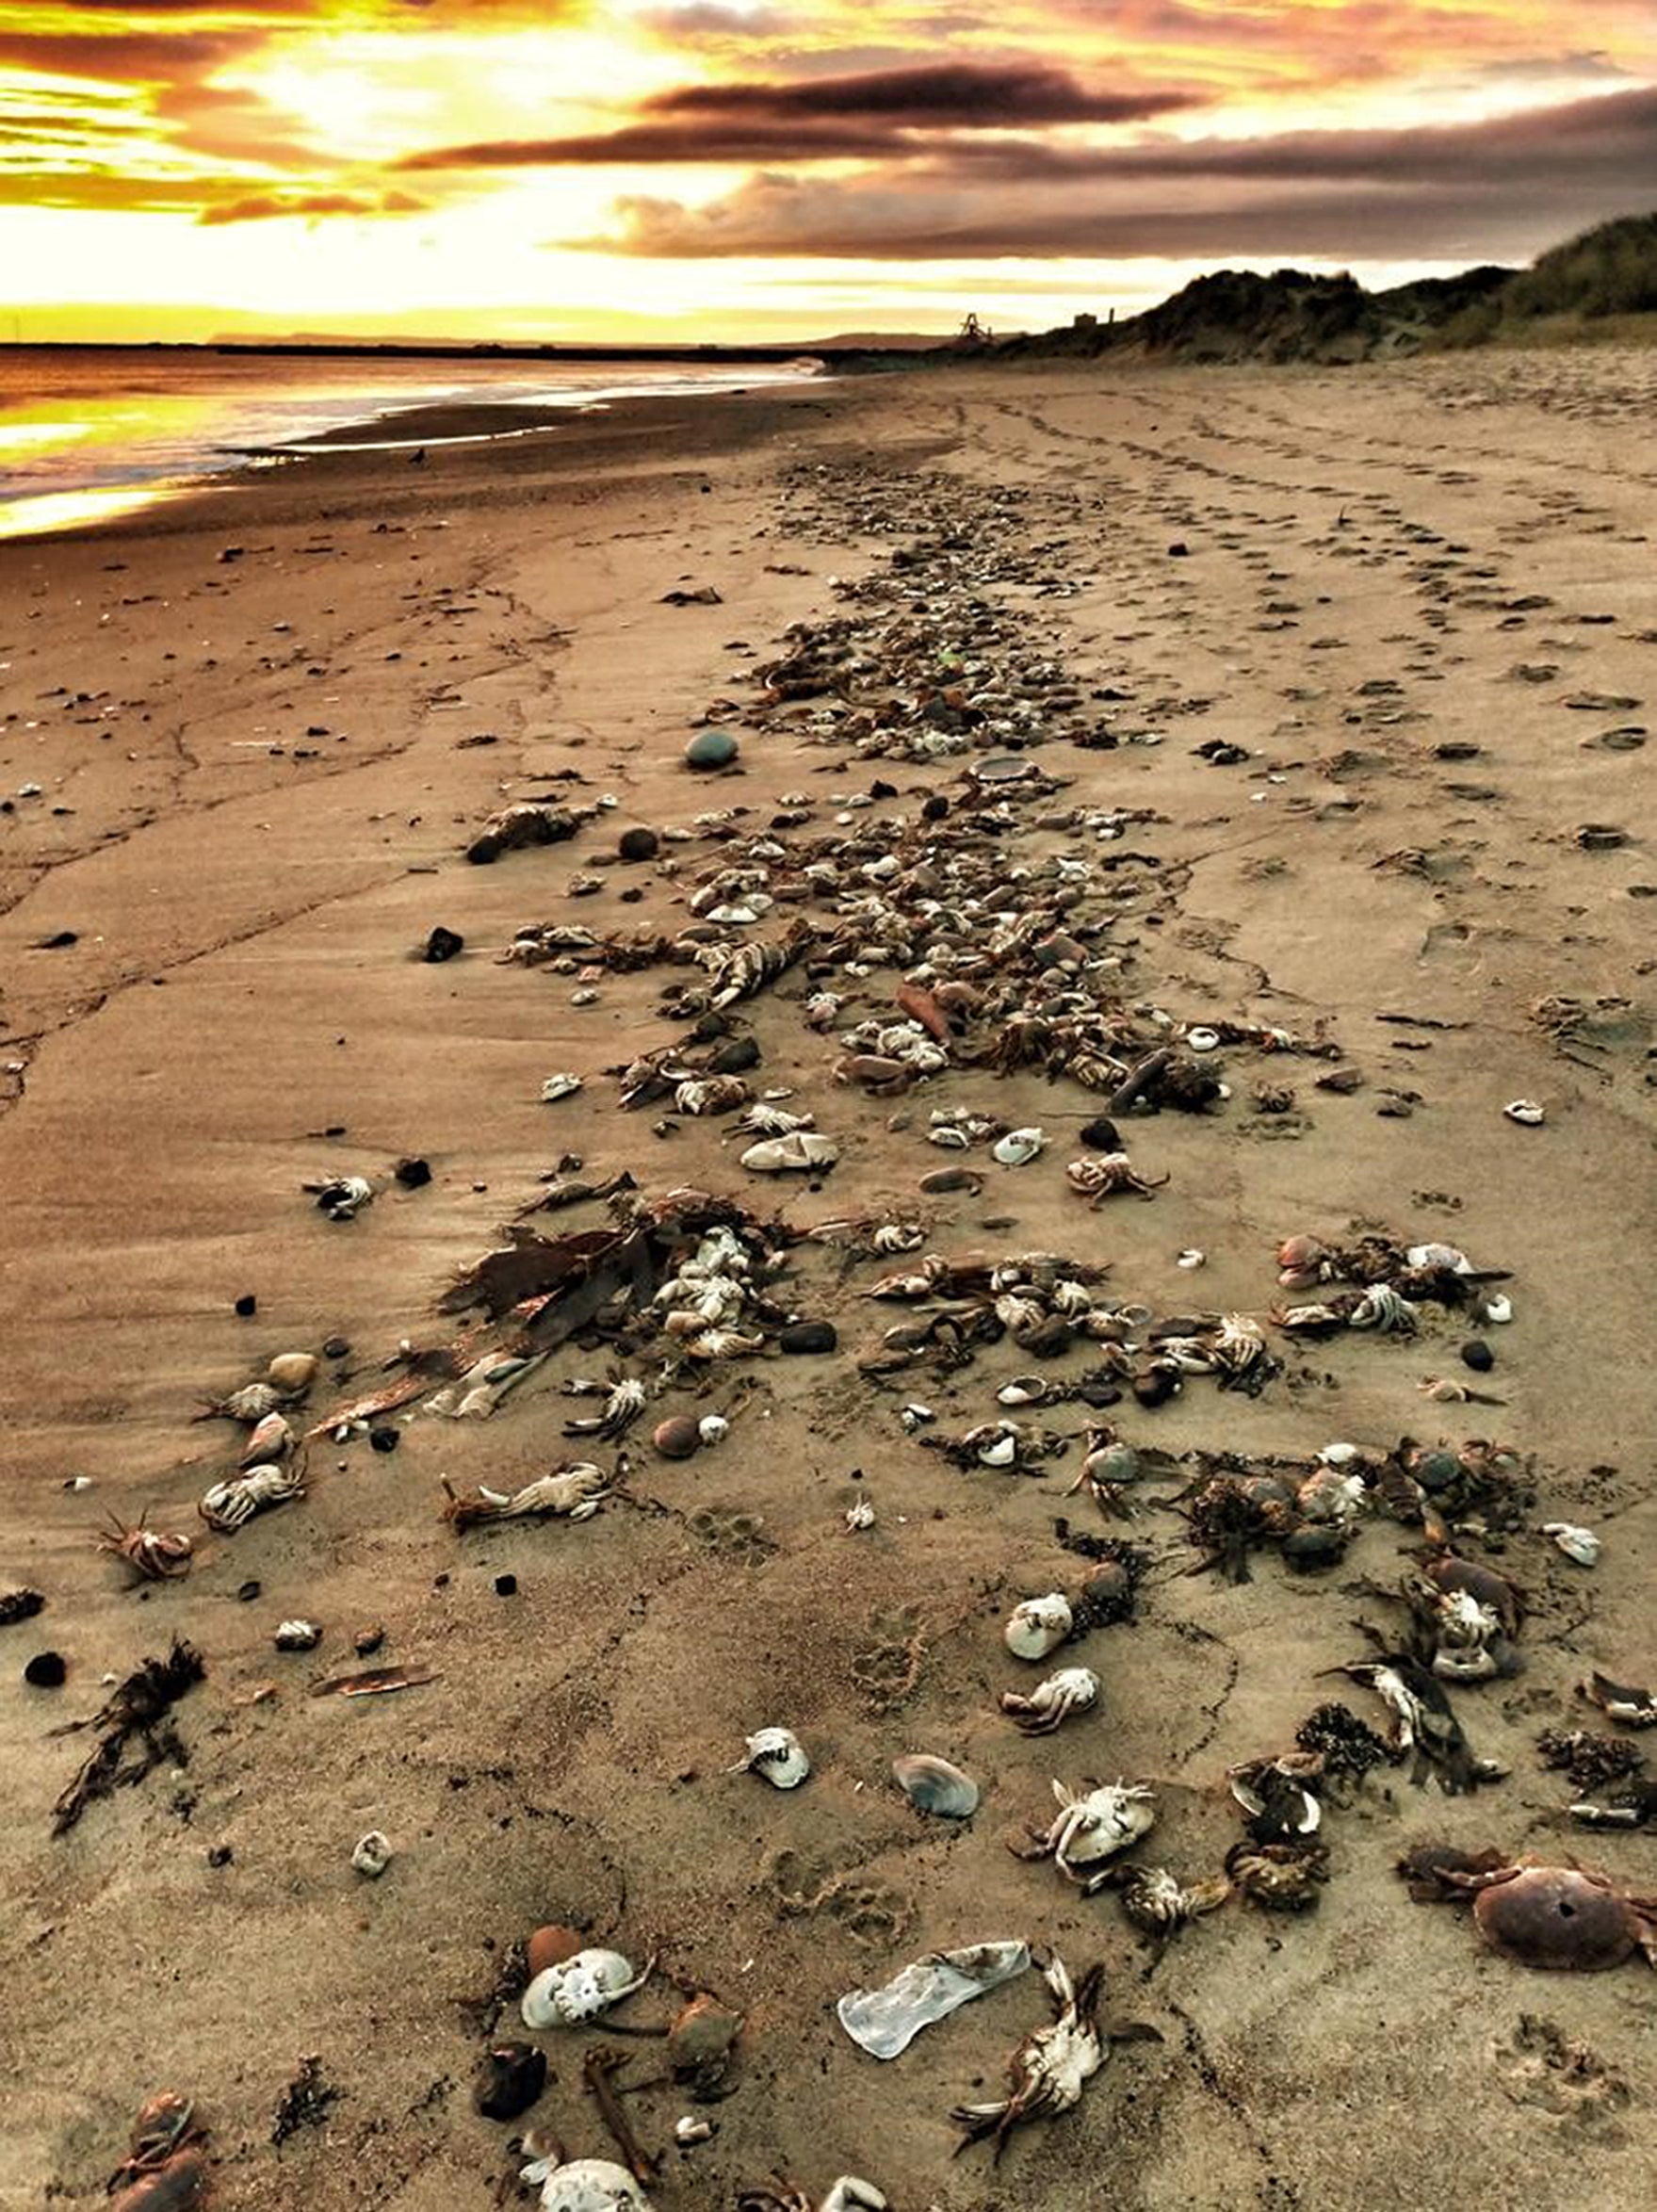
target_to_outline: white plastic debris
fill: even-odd
[[[880,1990],[854,1990],[838,1999],[836,2012],[847,2035],[869,2055],[885,2061],[899,2056],[923,2028],[948,2016],[963,2005],[1025,1972],[1032,1962],[1028,1944],[1014,1939],[930,1955],[908,1965]]]

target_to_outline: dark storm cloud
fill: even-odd
[[[945,156],[905,170],[825,182],[767,172],[713,204],[692,209],[663,198],[623,201],[619,233],[585,244],[648,256],[886,259],[1310,257],[1342,260],[1523,258],[1569,230],[1657,202],[1657,89],[1642,89],[1484,122],[1416,130],[1296,133],[1274,138],[1072,151],[1031,142],[953,146]]]
[[[1097,124],[1144,121],[1192,106],[1191,95],[1178,91],[1094,91],[1064,71],[1038,64],[973,64],[958,63],[819,76],[800,81],[697,85],[672,89],[641,103],[638,120],[612,132],[548,139],[490,141],[436,149],[407,158],[400,166],[414,170],[490,167],[835,159],[911,155],[932,150],[937,134],[1089,122]]]

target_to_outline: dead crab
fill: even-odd
[[[1615,1968],[1640,1953],[1650,1966],[1657,1967],[1657,1896],[1635,1895],[1617,1886],[1608,1876],[1589,1872],[1572,1864],[1555,1867],[1528,1858],[1493,1867],[1466,1862],[1463,1854],[1413,1851],[1400,1866],[1410,1875],[1414,1894],[1450,1900],[1470,1895],[1479,1931],[1492,1947],[1519,1964],[1541,1971],[1599,1972]]]
[[[1011,1691],[1001,1693],[1000,1707],[1025,1734],[1051,1733],[1073,1713],[1084,1712],[1096,1704],[1101,1687],[1096,1672],[1084,1667],[1064,1668],[1042,1682],[1028,1696]]]
[[[887,2212],[889,2200],[873,2185],[856,2176],[843,2175],[837,2178],[817,2207],[815,2212]],[[773,2187],[742,2191],[737,2199],[737,2212],[814,2212],[809,2194],[780,2176],[773,2176]]]
[[[164,2092],[147,2102],[135,2116],[129,2155],[107,2185],[112,2198],[109,2212],[182,2212],[204,2202],[208,2171],[201,2149],[207,2132],[194,2121],[194,2102],[172,2092]]]
[[[151,1530],[147,1525],[147,1506],[137,1524],[128,1525],[111,1512],[108,1526],[96,1539],[98,1550],[125,1559],[141,1580],[175,1579],[188,1573],[194,1544],[187,1535]]]
[[[994,2142],[994,2158],[998,2161],[1012,2129],[1032,2118],[1067,2112],[1080,2103],[1086,2082],[1101,2070],[1113,2041],[1162,2040],[1157,2029],[1138,2024],[1113,2028],[1100,2025],[1097,2013],[1103,1989],[1104,1966],[1096,1962],[1074,1986],[1064,1962],[1055,1956],[1043,1972],[1054,2011],[1053,2021],[1026,2037],[1013,2055],[1006,2073],[1011,2093],[1006,2099],[954,2107],[950,2118],[965,2131],[961,2148],[990,2137]]]
[[[1066,1166],[1065,1175],[1071,1189],[1097,1206],[1109,1196],[1129,1193],[1148,1198],[1170,1179],[1165,1176],[1152,1179],[1140,1178],[1126,1153],[1116,1152],[1073,1161]]]
[[[1217,1910],[1231,1895],[1231,1881],[1221,1876],[1184,1886],[1166,1867],[1133,1864],[1119,1869],[1112,1884],[1119,1892],[1125,1916],[1138,1931],[1163,1942],[1192,1918]]]
[[[208,1525],[220,1533],[232,1533],[262,1511],[305,1495],[301,1466],[282,1467],[273,1463],[251,1468],[239,1474],[211,1487],[198,1503],[198,1513]]]
[[[1015,1847],[1016,1855],[1037,1858],[1050,1855],[1064,1877],[1092,1895],[1111,1879],[1106,1862],[1145,1836],[1156,1823],[1157,1810],[1152,1791],[1145,1785],[1095,1785],[1080,1796],[1056,1780],[1051,1788],[1061,1810],[1047,1830],[1032,1830],[1036,1848]]]
[[[441,1517],[459,1533],[481,1521],[516,1518],[566,1517],[577,1522],[595,1516],[610,1493],[611,1478],[592,1463],[582,1462],[538,1478],[510,1495],[482,1486],[471,1493],[458,1493],[446,1477],[443,1485],[448,1500]]]
[[[643,1410],[647,1396],[644,1384],[639,1379],[623,1376],[605,1382],[580,1377],[564,1382],[563,1392],[566,1396],[602,1397],[605,1402],[600,1414],[573,1419],[564,1424],[564,1434],[569,1437],[590,1435],[611,1440],[622,1436]]]

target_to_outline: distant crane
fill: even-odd
[[[966,350],[985,346],[992,342],[994,333],[987,324],[981,322],[976,313],[970,312],[965,317],[954,341],[956,348]]]

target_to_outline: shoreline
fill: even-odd
[[[789,391],[808,383],[817,389],[833,378],[804,375],[744,384],[689,383],[644,392],[601,386],[590,390],[572,387],[567,398],[543,401],[493,400],[479,395],[370,406],[317,432],[273,442],[218,447],[219,464],[211,465],[211,447],[195,473],[156,476],[148,485],[126,478],[22,496],[0,506],[0,543],[48,541],[142,516],[146,498],[157,508],[205,495],[241,490],[256,494],[260,478],[319,456],[400,450],[412,446],[486,447],[568,431],[572,417],[624,410],[624,424],[649,431],[657,423],[647,411],[658,406],[667,411],[659,419],[664,434],[683,434],[674,410],[681,404]],[[61,515],[73,503],[86,519],[47,521],[29,529],[27,511],[37,498]],[[403,434],[381,439],[364,435],[381,427],[403,426]]]
[[[1130,2212],[1343,2204],[1403,2212],[1441,2193],[1442,2150],[1396,2125],[1422,2074],[1480,2140],[1491,2203],[1570,2212],[1642,2204],[1635,1969],[1535,1976],[1484,1948],[1461,1913],[1412,1906],[1391,1869],[1408,1845],[1574,1853],[1640,1886],[1642,1838],[1577,1830],[1538,1730],[1598,1722],[1572,1685],[1642,1668],[1657,1417],[1644,1384],[1641,1260],[1650,1228],[1653,856],[1643,822],[1657,620],[1649,605],[1649,487],[1630,456],[1657,357],[827,381],[748,397],[640,401],[567,437],[444,449],[414,470],[369,453],[328,452],[102,530],[0,545],[0,1178],[8,1192],[0,1575],[47,1597],[38,1619],[1,1630],[0,1755],[12,1778],[0,2062],[17,2087],[0,2205],[95,2200],[134,2109],[163,2086],[196,2095],[221,2212],[479,2204],[512,2163],[469,2089],[513,1945],[544,1921],[661,1963],[624,2024],[659,2025],[699,1986],[744,2015],[733,2090],[687,2153],[674,2088],[627,2099],[662,2152],[658,2212],[703,2212],[785,2171],[812,2193],[866,2173],[899,2205],[983,2212],[987,2188],[1069,2212],[1102,2171]],[[1421,1537],[1367,1518],[1332,1572],[1258,1552],[1241,1585],[1199,1570],[1167,1500],[1120,1521],[1069,1491],[1092,1413],[1079,1402],[1014,1417],[1073,1439],[1066,1455],[1013,1476],[928,1449],[1000,1411],[1010,1376],[1101,1361],[1103,1342],[887,1373],[859,1363],[919,1308],[869,1302],[877,1277],[913,1263],[802,1238],[775,1280],[778,1303],[838,1332],[835,1352],[683,1369],[642,1323],[557,1350],[486,1422],[384,1416],[396,1449],[334,1440],[326,1419],[463,1323],[436,1309],[515,1219],[545,1236],[605,1227],[601,1201],[526,1215],[557,1175],[702,1190],[803,1230],[837,1216],[918,1219],[923,1251],[1060,1252],[1154,1312],[1266,1315],[1281,1236],[1386,1228],[1510,1271],[1516,1320],[1486,1334],[1499,1407],[1424,1397],[1475,1326],[1430,1311],[1418,1338],[1266,1331],[1285,1369],[1258,1398],[1193,1374],[1173,1402],[1105,1415],[1137,1448],[1301,1463],[1333,1440],[1496,1439],[1531,1461],[1536,1503],[1489,1554],[1529,1592],[1524,1673],[1451,1692],[1479,1754],[1511,1770],[1470,1797],[1382,1769],[1326,1814],[1331,1879],[1304,1914],[1236,1899],[1163,1946],[1003,1845],[1051,1809],[1050,1782],[1121,1775],[1155,1787],[1150,1861],[1211,1876],[1240,1833],[1227,1768],[1289,1747]],[[943,1072],[888,1097],[835,1079],[854,1023],[891,1017],[899,977],[927,956],[873,958],[893,874],[939,875],[928,924],[969,961],[1064,862],[1080,892],[1051,918],[1085,947],[1090,1000],[1237,1028],[1210,1114],[1123,1117],[1153,1197],[1086,1206],[1064,1165],[1104,1100],[1035,1063],[999,1074],[977,1017]],[[1118,2051],[1074,2113],[1018,2131],[997,2183],[944,2115],[1044,2016],[1027,1976],[880,2065],[851,2048],[832,2007],[911,1959],[1016,1933],[1080,1970],[1102,1958],[1108,2011],[1159,2025],[1164,2042]],[[763,1057],[749,1080],[811,1114],[841,1158],[820,1190],[739,1166],[729,1117],[623,1110],[613,1070],[687,1033],[663,998],[699,974],[502,955],[552,923],[633,940],[777,939],[808,926],[805,963],[736,1008]],[[1144,1549],[1138,1618],[1090,1634],[1098,1712],[1027,1740],[999,1695],[1036,1678],[1008,1660],[1000,1626],[1016,1598],[1078,1586],[1056,1527]],[[177,1633],[208,1667],[175,1716],[186,1753],[51,1835],[52,1803],[91,1740],[49,1734]],[[235,1430],[194,1423],[274,1355],[339,1340],[303,1411],[308,1494],[226,1536],[195,1512],[237,1455]],[[511,1489],[584,1455],[625,1478],[594,1517],[455,1533],[443,1480]],[[276,1624],[317,1620],[316,1675],[356,1666],[354,1640],[384,1632],[375,1663],[431,1668],[407,1695],[342,1700],[271,1644]],[[617,1364],[654,1395],[619,1446],[566,1436],[567,1383]],[[187,1579],[136,1586],[93,1540],[106,1513],[195,1536]],[[469,866],[462,856],[501,808],[534,797],[593,813],[567,841]],[[579,2068],[591,2038],[544,2040],[558,2076],[532,2116],[582,2154],[609,2149]],[[928,1144],[936,1106],[992,1114],[1051,1141],[1016,1169]],[[985,1797],[948,1826],[917,1814],[890,1780],[893,1758],[929,1751],[960,1764]],[[785,1722],[816,1771],[798,1793],[729,1773],[744,1736]],[[302,2053],[341,2094],[323,2122],[271,2148],[272,2115]],[[301,1186],[363,1174],[376,1195],[354,1222],[326,1221]],[[1537,1533],[1543,1516],[1589,1523],[1606,1539],[1590,1576]],[[664,1415],[728,1421],[688,1463],[661,1457]],[[1055,787],[974,795],[973,763],[1001,754]],[[793,701],[754,672],[793,656],[837,671]],[[740,737],[734,769],[683,765],[687,741],[722,724]],[[751,926],[719,925],[699,892],[778,902]],[[52,1646],[70,1665],[57,1693],[24,1690],[28,1652]],[[1553,2022],[1578,2057],[1560,2069],[1520,2025]],[[382,1881],[350,1866],[365,1831],[396,1855]],[[438,926],[463,938],[457,958],[420,958]],[[1621,825],[1626,842],[1590,849],[1581,824]],[[554,1104],[541,1087],[560,1069],[584,1090]],[[1503,1102],[1535,1097],[1546,1122],[1524,1128]]]

